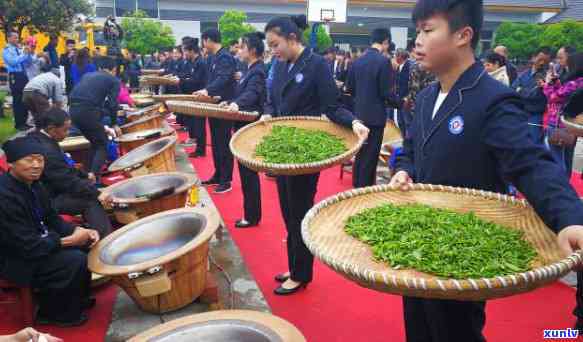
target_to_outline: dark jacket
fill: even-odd
[[[514,91],[490,77],[480,63],[476,63],[465,71],[455,84],[433,119],[432,114],[440,86],[435,82],[417,95],[416,113],[410,127],[410,137],[404,140],[403,156],[397,158],[397,170],[406,170],[415,182],[471,188],[501,193],[506,193],[506,180],[518,187],[548,226],[557,232],[569,225],[583,224],[583,205],[559,166],[542,146],[535,144],[529,136],[527,125],[528,113],[523,109],[521,100]]]
[[[408,60],[404,62],[404,63],[400,71],[397,71],[396,90],[397,96],[401,99],[405,98],[409,93],[409,83],[411,67],[412,61]]]
[[[120,87],[120,81],[115,77],[103,71],[98,71],[86,74],[81,80],[80,83],[76,85],[70,95],[71,106],[80,106],[90,108],[95,108],[110,116],[111,122],[117,122],[118,98]]]
[[[197,57],[194,62],[187,59],[184,60],[181,67],[178,71],[177,75],[180,80],[180,84],[181,92],[185,94],[190,94],[194,92],[205,88],[207,82],[208,74],[208,70],[206,66],[201,57]]]
[[[236,71],[237,65],[235,58],[230,53],[227,48],[221,48],[211,60],[209,77],[206,89],[208,92],[209,96],[220,96],[222,101],[229,101],[233,99],[235,95],[236,82],[234,79],[234,75]]]
[[[263,108],[266,98],[266,75],[264,63],[262,61],[258,61],[250,67],[238,83],[236,91],[236,97],[234,101],[238,105],[240,110],[245,111],[263,113]]]
[[[61,55],[60,59],[60,63],[64,68],[65,74],[66,90],[67,94],[71,94],[70,93],[73,88],[72,71],[73,58],[70,58],[67,53]]]
[[[518,76],[518,72],[516,66],[509,62],[506,63],[508,78],[509,76],[509,81],[511,85],[516,80]]]
[[[547,107],[547,99],[543,92],[542,88],[538,86],[537,81],[540,80],[544,80],[546,75],[546,68],[535,72],[534,73],[530,67],[520,75],[512,84],[512,88],[516,90],[523,100],[525,111],[532,116],[542,116]]]
[[[64,158],[64,153],[57,142],[45,134],[39,131],[35,131],[28,134],[29,138],[37,143],[42,145],[45,152],[45,167],[41,180],[48,191],[52,198],[65,194],[88,199],[97,199],[100,193],[88,178],[86,173],[68,165]]]
[[[274,75],[269,96],[265,108],[265,113],[275,116],[288,116],[293,115],[316,116],[326,115],[330,120],[349,128],[355,118],[350,112],[341,109],[338,104],[339,92],[325,59],[306,48],[289,72],[290,63],[278,62],[273,66]]]
[[[56,252],[61,248],[60,238],[73,234],[74,227],[61,219],[52,206],[48,194],[40,182],[35,182],[30,186],[17,180],[8,173],[0,175],[0,276],[18,284],[24,285],[29,284],[38,264],[42,262],[44,257]],[[41,221],[45,223],[48,234],[44,237],[40,234],[43,230]],[[40,219],[37,219],[35,213],[39,213]]]
[[[354,107],[355,115],[368,126],[373,127],[383,127],[386,125],[387,115],[386,106],[396,106],[399,101],[394,91],[394,72],[390,60],[383,56],[377,49],[369,48],[364,54],[353,63],[348,79],[346,83],[347,92],[351,94],[354,100]]]

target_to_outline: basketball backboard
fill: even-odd
[[[307,12],[308,22],[325,22],[342,23],[346,23],[347,19],[347,0],[308,0]]]

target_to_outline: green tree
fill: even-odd
[[[219,20],[218,24],[221,35],[221,44],[224,46],[228,46],[232,43],[237,41],[244,35],[248,33],[256,31],[254,27],[250,25],[245,22],[248,17],[244,12],[240,11],[233,11],[227,11],[223,14]]]
[[[535,24],[519,23],[503,22],[497,29],[495,33],[495,45],[503,45],[508,48],[511,57],[526,60],[541,46],[540,37],[545,28],[541,25]]]
[[[11,31],[17,31],[20,35],[25,27],[32,33],[41,32],[52,34],[58,34],[63,31],[68,31],[73,26],[78,15],[82,14],[88,16],[93,15],[93,6],[86,0],[0,0],[0,24],[4,33]]]
[[[332,38],[330,36],[323,25],[319,25],[317,32],[317,49],[321,52],[328,48],[332,46],[333,42]],[[312,30],[311,26],[304,31],[304,35],[303,39],[306,44],[309,44]]]
[[[136,11],[129,16],[122,19],[121,26],[124,32],[124,36],[122,45],[130,51],[142,54],[150,54],[156,51],[173,47],[175,44],[175,39],[173,35],[171,27],[157,20],[147,18],[145,13],[141,11]]]
[[[580,51],[583,47],[583,22],[578,22],[574,20],[567,20],[546,26],[540,37],[540,42],[542,46],[548,46],[556,50],[565,45],[576,47]]]

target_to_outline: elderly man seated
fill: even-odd
[[[58,108],[52,108],[38,117],[37,122],[37,130],[28,134],[28,138],[41,146],[45,152],[45,168],[41,180],[53,199],[55,208],[59,214],[82,215],[88,226],[98,231],[102,237],[110,233],[112,228],[110,220],[98,199],[100,193],[95,186],[95,176],[76,169],[66,161],[66,157],[58,143],[66,138],[71,125],[71,120],[66,112]]]
[[[63,221],[52,206],[47,192],[39,180],[43,172],[45,161],[44,152],[39,144],[32,143],[30,139],[21,137],[7,142],[2,146],[11,170],[0,176],[0,277],[23,286],[30,286],[38,291],[39,312],[37,323],[64,326],[77,326],[87,322],[87,317],[83,311],[96,303],[89,298],[90,273],[87,268],[87,254],[79,248],[91,247],[100,239],[97,231],[73,226]]]

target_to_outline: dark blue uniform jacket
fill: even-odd
[[[234,79],[234,73],[235,75],[237,65],[235,59],[226,48],[221,48],[211,60],[207,89],[209,96],[220,96],[222,101],[232,100],[234,98],[235,94],[236,81]]]
[[[476,63],[465,71],[450,92],[432,121],[432,112],[440,88],[439,83],[432,84],[419,93],[416,104],[416,114],[411,125],[411,135],[404,143],[404,155],[397,159],[397,169],[406,170],[415,182],[472,188],[501,193],[506,192],[506,180],[510,181],[523,193],[539,215],[549,227],[556,231],[574,224],[583,224],[583,205],[559,166],[542,146],[534,144],[529,136],[527,124],[528,113],[523,110],[523,105],[517,93],[491,78],[480,63]]]
[[[242,111],[255,111],[259,113],[263,113],[263,108],[266,98],[266,72],[264,64],[262,61],[258,61],[249,68],[239,82],[238,81],[236,92],[236,99],[234,100]]]

